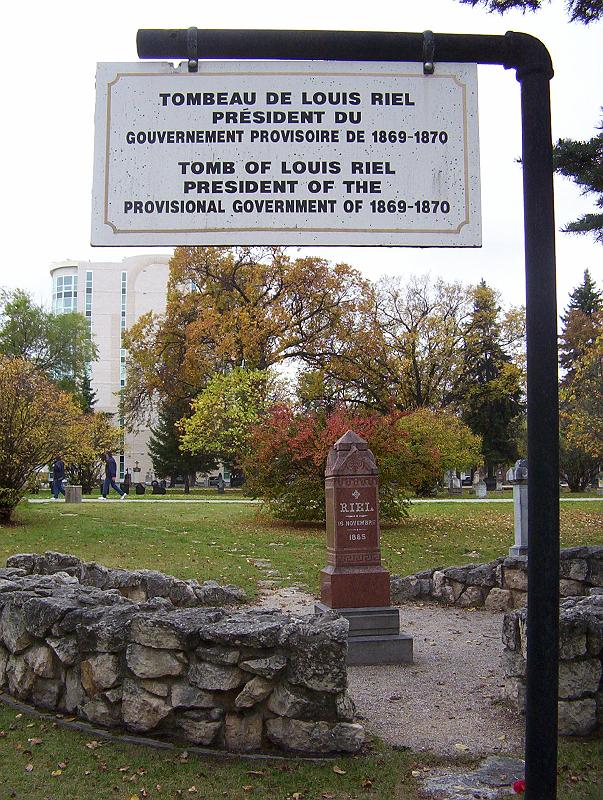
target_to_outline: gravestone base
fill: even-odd
[[[509,557],[516,557],[523,558],[527,559],[528,555],[528,545],[514,545],[509,548]]]
[[[335,611],[349,621],[347,665],[411,664],[413,660],[413,640],[411,636],[400,632],[399,610],[391,606],[354,608],[332,608],[321,602],[316,602],[314,609],[316,614]]]
[[[390,573],[380,565],[362,568],[354,567],[336,567],[329,564],[321,572],[321,598],[327,607],[337,610],[348,608],[358,597],[367,598],[371,607],[383,607],[390,603]]]

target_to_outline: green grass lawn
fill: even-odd
[[[52,721],[40,721],[0,705],[0,798],[23,800],[135,800],[185,797],[236,800],[351,800],[355,798],[378,798],[382,800],[418,800],[416,773],[435,761],[430,756],[392,749],[377,743],[362,757],[343,757],[321,764],[293,760],[272,762],[203,757],[107,742],[90,746],[91,736],[55,727]],[[266,575],[252,563],[254,558],[269,560],[277,574],[269,577],[278,585],[301,585],[315,593],[318,589],[318,572],[325,562],[325,538],[323,528],[284,526],[262,517],[257,507],[245,504],[136,504],[120,503],[70,505],[21,503],[15,515],[15,523],[0,530],[0,564],[10,553],[58,550],[113,566],[156,569],[184,578],[211,579],[238,584],[253,594]],[[453,501],[412,506],[410,517],[403,524],[382,530],[383,560],[391,571],[407,574],[427,567],[485,561],[506,553],[514,537],[511,504],[458,504]],[[601,740],[565,741],[560,744],[560,800],[597,800],[601,797],[603,749]],[[562,545],[603,543],[603,501],[583,504],[561,504]]]
[[[316,594],[319,586],[319,570],[325,565],[325,535],[322,527],[293,527],[274,522],[262,515],[257,507],[246,504],[146,504],[122,503],[66,505],[61,502],[44,504],[21,504],[15,515],[15,525],[4,529],[0,538],[0,561],[13,553],[58,550],[113,566],[156,569],[183,578],[211,579],[238,584],[253,595],[259,581],[267,576],[252,563],[254,559],[269,560],[277,574],[269,576],[279,586],[299,585]],[[412,506],[409,518],[399,525],[384,528],[382,532],[383,563],[394,573],[409,574],[430,567],[486,561],[507,553],[513,541],[513,512],[511,504],[459,504],[452,501]],[[586,503],[561,503],[562,546],[603,543],[603,501]]]

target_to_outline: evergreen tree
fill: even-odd
[[[513,462],[518,456],[515,427],[523,411],[520,370],[511,360],[502,343],[502,332],[499,307],[493,290],[482,280],[474,290],[473,308],[466,330],[464,345],[464,378],[461,392],[458,397],[463,420],[474,433],[482,437],[482,453],[490,475],[497,464]]]
[[[178,475],[183,476],[185,487],[185,493],[189,493],[190,476],[197,472],[208,472],[216,468],[217,462],[213,455],[203,452],[193,454],[185,453],[180,450],[180,439],[181,433],[177,426],[177,422],[183,415],[177,410],[165,405],[160,410],[157,425],[151,428],[151,435],[148,445],[148,452],[153,464],[153,468],[156,474],[163,476],[170,477],[172,485]]]
[[[96,391],[93,390],[89,374],[86,369],[80,381],[80,385],[78,395],[78,402],[84,414],[89,414],[94,413],[94,406],[97,400]]]
[[[603,5],[602,0],[566,0],[566,7],[571,22],[577,21],[587,25],[601,18],[603,14]],[[483,5],[491,12],[504,13],[511,10],[530,11],[538,11],[542,6],[542,0],[460,0],[460,2],[474,6]]]
[[[584,273],[583,283],[576,287],[571,294],[567,308],[561,319],[562,328],[559,345],[559,359],[560,365],[565,372],[563,383],[571,382],[575,370],[575,366],[593,344],[600,328],[600,316],[603,312],[603,292],[599,291],[587,268]]]
[[[571,294],[567,309],[562,318],[559,359],[561,367],[565,370],[560,387],[560,474],[573,492],[583,492],[595,478],[603,455],[603,293],[598,290],[587,269],[583,281]]]
[[[593,194],[598,212],[585,214],[563,228],[564,232],[592,234],[597,242],[603,244],[603,119],[597,127],[600,132],[588,141],[578,141],[570,139],[560,139],[554,147],[554,167],[556,172],[573,180],[580,188],[583,194]]]

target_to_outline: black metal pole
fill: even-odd
[[[551,127],[549,82],[553,74],[550,56],[542,42],[526,34],[510,32],[504,36],[457,34],[429,34],[435,46],[435,61],[502,65],[516,70],[521,85],[527,321],[529,502],[528,629],[526,728],[526,800],[556,800],[559,591],[559,501],[557,331]],[[153,30],[138,30],[137,43],[139,58],[189,59],[191,36],[195,36],[199,58],[371,61],[423,61],[425,37],[419,33],[327,31],[229,30]]]
[[[528,499],[528,625],[526,731],[526,800],[546,800],[556,797],[559,600],[559,489],[557,335],[552,152],[550,122],[549,81],[540,71],[522,75],[518,72],[521,83],[527,321],[529,494]]]

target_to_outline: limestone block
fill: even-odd
[[[96,653],[102,652],[115,653],[122,652],[128,641],[130,624],[138,611],[138,607],[122,597],[116,590],[113,597],[115,604],[110,607],[103,607],[94,609],[76,616],[72,623],[74,631],[66,630],[60,632],[77,632],[78,647],[82,651]],[[102,594],[108,595],[109,591]]]
[[[178,715],[176,724],[185,739],[197,745],[207,746],[212,744],[216,738],[223,725],[222,717],[224,713],[219,709],[215,709],[212,715],[206,712],[191,711]]]
[[[33,686],[29,701],[33,706],[54,710],[58,708],[59,704],[59,700],[63,687],[63,681],[59,680],[36,677],[34,680]]]
[[[458,606],[466,608],[476,608],[484,605],[484,601],[483,590],[477,586],[468,586],[460,595],[457,601]]]
[[[453,605],[461,591],[457,593],[449,583],[444,573],[440,571],[436,571],[433,575],[431,593],[434,598]]]
[[[353,700],[351,696],[348,692],[343,692],[336,697],[336,705],[337,719],[340,721],[349,722],[353,722],[356,715],[356,708]]]
[[[603,728],[603,688],[597,692],[595,697],[596,703],[596,711],[597,725],[599,728]]]
[[[122,713],[124,724],[129,728],[138,732],[144,732],[152,730],[158,726],[171,712],[171,705],[164,699],[145,691],[138,683],[130,679],[126,679],[123,686]]]
[[[559,646],[559,654],[561,659],[568,660],[583,656],[587,653],[587,630],[586,625],[580,624],[575,625],[565,624],[562,619],[560,627]]]
[[[183,652],[156,649],[136,644],[131,644],[127,646],[126,655],[127,665],[134,674],[141,678],[156,678],[170,676],[177,676],[183,674],[187,667],[187,659]]]
[[[24,613],[21,608],[17,608],[10,600],[4,607],[0,619],[0,637],[10,653],[15,654],[22,652],[32,643],[33,639],[26,628]]]
[[[6,673],[8,682],[9,693],[19,700],[23,700],[27,699],[32,689],[35,676],[34,672],[28,665],[22,655],[14,654],[8,658],[6,669]]]
[[[53,596],[45,597],[34,597],[28,600],[23,606],[26,628],[31,635],[38,638],[44,638],[50,631],[54,625],[60,622],[67,613],[76,609],[80,606],[80,598],[78,592],[70,590],[60,594],[56,591]],[[59,576],[54,574],[55,579]]]
[[[130,628],[130,640],[144,646],[162,649],[189,650],[199,645],[199,629],[207,627],[211,627],[224,617],[225,612],[220,609],[196,609],[180,609],[158,615],[151,613],[139,613],[132,621]]]
[[[598,557],[591,560],[589,566],[588,583],[593,586],[599,587],[603,587],[603,554],[600,553]]]
[[[518,616],[517,613],[509,612],[504,615],[503,622],[502,641],[509,650],[516,651],[520,650],[520,642]]]
[[[41,556],[34,554],[16,554],[6,559],[7,568],[13,568],[22,569],[27,574],[31,574],[35,569],[36,562]]]
[[[496,612],[503,612],[509,610],[513,605],[513,597],[511,591],[495,587],[490,590],[485,601],[485,606],[489,611]]]
[[[561,701],[558,704],[558,722],[560,735],[577,736],[582,736],[590,734],[595,730],[597,723],[597,706],[595,698],[588,698],[579,700]]]
[[[230,585],[220,586],[215,581],[205,581],[202,585],[194,588],[197,601],[202,605],[211,606],[220,606],[237,604],[245,601],[246,595],[244,591],[238,587]]]
[[[121,676],[120,669],[119,657],[115,655],[106,653],[102,653],[91,657],[81,662],[80,669],[82,686],[91,697],[104,690],[109,689],[119,682]]]
[[[590,656],[603,656],[603,618],[599,623],[590,625],[587,634],[587,649]]]
[[[119,686],[104,692],[102,696],[106,699],[111,703],[121,703],[123,696],[123,686]]]
[[[133,601],[133,602],[141,604],[146,602],[148,598],[146,593],[143,587],[139,585],[128,587],[120,587],[119,592],[125,597]]]
[[[278,644],[284,626],[291,622],[291,617],[279,611],[271,609],[261,610],[255,609],[245,612],[233,612],[214,624],[204,626],[199,630],[200,638],[210,642],[236,647],[271,648]]]
[[[247,682],[242,690],[237,696],[235,700],[235,705],[237,709],[244,709],[249,708],[266,699],[272,691],[274,687],[273,682],[261,676],[256,676]]]
[[[559,584],[560,597],[566,597],[581,596],[586,594],[586,588],[584,584],[576,580],[560,579]]]
[[[559,665],[559,697],[563,699],[576,699],[588,695],[594,695],[598,690],[602,671],[600,659],[595,658],[580,660],[561,661]]]
[[[263,720],[261,713],[255,713],[243,715],[231,713],[226,715],[224,733],[226,749],[235,752],[249,752],[261,749],[262,741]]]
[[[527,662],[520,653],[511,651],[505,648],[502,655],[504,673],[506,677],[518,677],[525,678]]]
[[[488,563],[475,565],[471,564],[460,567],[448,567],[442,571],[449,580],[458,582],[464,586],[478,586],[484,588],[493,588],[496,584],[496,570],[499,565],[499,559]]]
[[[514,569],[504,568],[503,575],[503,583],[502,588],[526,592],[528,588],[528,580],[527,571],[519,569]]]
[[[313,722],[277,717],[266,721],[266,732],[269,740],[284,750],[321,754],[335,752],[346,752],[355,753],[359,751],[364,743],[364,730],[359,724],[339,723],[333,725],[325,721]]]
[[[281,683],[273,690],[267,705],[269,711],[280,716],[305,720],[326,719],[336,721],[337,715],[336,696],[312,691],[285,683]]]
[[[195,664],[191,664],[188,675],[189,681],[198,688],[215,691],[228,691],[240,688],[246,682],[246,674],[236,666],[213,664],[203,662],[198,662]]]
[[[8,651],[0,644],[0,687],[5,685],[6,680],[6,668],[9,655]]]
[[[78,648],[75,636],[66,636],[64,637],[47,637],[46,642],[64,666],[72,666],[78,658]]]
[[[524,608],[527,604],[527,592],[511,590],[513,606],[515,608]]]
[[[119,706],[112,704],[102,697],[97,696],[80,707],[81,712],[87,720],[94,724],[100,725],[104,727],[114,727],[121,724],[121,715]]]
[[[401,603],[411,599],[418,598],[421,594],[421,581],[414,575],[403,577],[396,575],[390,575],[390,591],[392,603]]]
[[[186,681],[178,681],[172,684],[171,695],[171,701],[174,708],[212,708],[218,704],[213,694],[209,692],[196,688]]]
[[[25,652],[24,657],[25,661],[38,677],[50,679],[56,677],[57,671],[53,655],[53,651],[47,646],[40,644],[34,644]]]
[[[525,713],[526,695],[526,687],[523,679],[518,677],[509,677],[505,679],[503,691],[503,696],[506,700],[510,701],[514,708],[521,713]]]
[[[63,709],[69,713],[73,713],[77,708],[88,699],[81,683],[81,674],[79,666],[74,667],[66,670],[65,677],[65,690],[62,702]]]
[[[269,679],[273,678],[286,667],[287,661],[286,657],[281,654],[275,654],[269,657],[246,660],[239,663],[239,667],[245,671],[262,676]]]
[[[234,649],[218,645],[207,645],[202,643],[199,647],[196,648],[195,652],[199,659],[205,661],[212,663],[218,664],[237,665],[240,655],[239,649]]]
[[[584,559],[567,559],[561,558],[560,563],[560,574],[561,578],[568,579],[575,581],[585,581],[588,575],[588,561]]]
[[[167,697],[170,692],[170,684],[164,681],[149,679],[141,679],[140,682],[141,687],[152,694],[162,697]]]
[[[331,618],[318,616],[307,621],[297,621],[286,626],[282,631],[279,642],[289,653],[289,661],[286,673],[289,682],[317,691],[339,693],[347,688],[347,675],[346,666],[348,621],[342,618]]]

